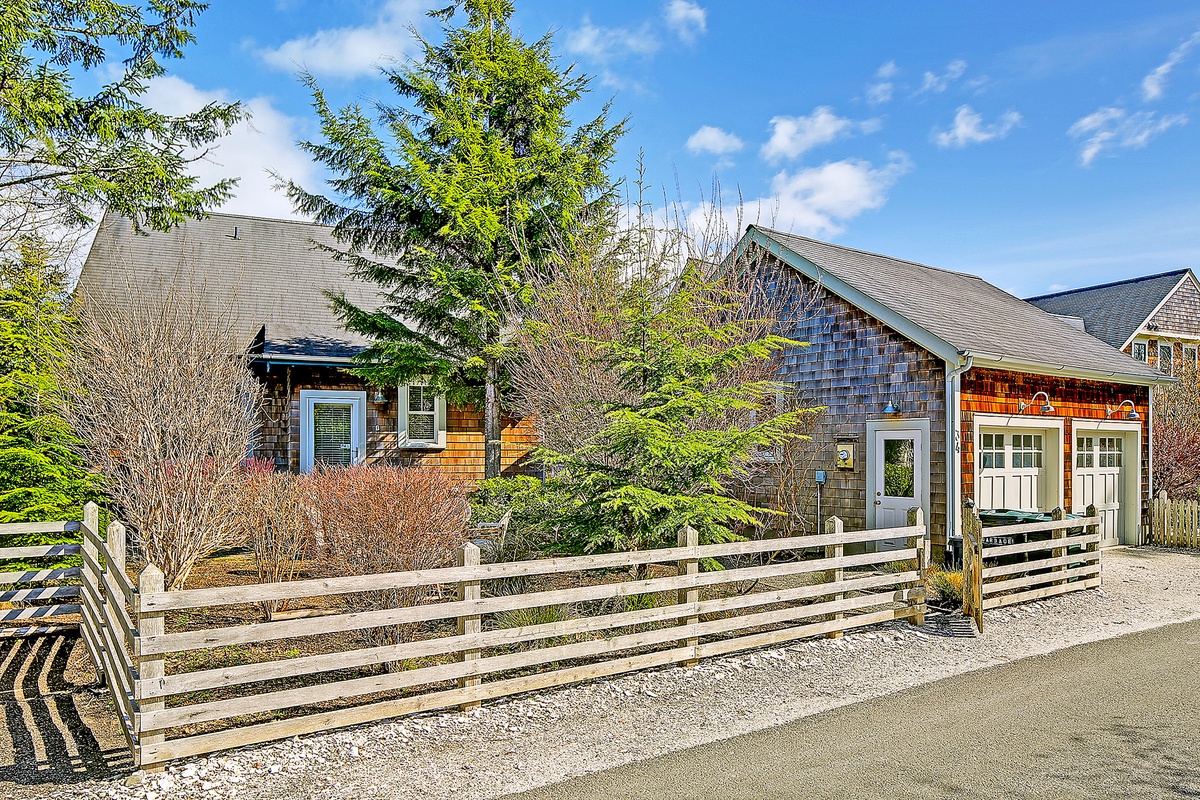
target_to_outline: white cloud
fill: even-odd
[[[878,167],[862,159],[845,159],[794,172],[780,171],[772,180],[770,196],[751,200],[725,212],[731,225],[758,223],[811,236],[835,236],[843,232],[848,221],[867,211],[880,208],[885,204],[889,191],[898,179],[911,170],[912,164],[907,155],[898,151],[890,154],[888,163]],[[691,222],[698,224],[704,221],[697,210]]]
[[[1143,97],[1147,101],[1157,100],[1164,94],[1166,80],[1170,73],[1188,54],[1191,50],[1200,43],[1200,31],[1196,31],[1186,40],[1174,49],[1163,63],[1146,75],[1142,82]]]
[[[769,162],[774,163],[784,159],[794,159],[814,148],[855,132],[874,133],[883,126],[879,119],[856,121],[838,116],[829,106],[817,107],[809,116],[776,116],[770,120],[771,137],[761,148],[761,156]]]
[[[1127,149],[1139,149],[1145,147],[1153,137],[1173,127],[1187,124],[1188,118],[1182,114],[1158,116],[1153,110],[1128,113],[1125,109],[1114,107],[1105,107],[1076,121],[1068,131],[1069,136],[1082,140],[1080,155],[1081,165],[1088,166],[1104,151],[1118,148]]]
[[[893,98],[894,86],[892,79],[900,72],[894,60],[888,60],[876,72],[877,82],[868,86],[866,92],[868,102],[873,105],[889,102]]]
[[[417,26],[425,20],[424,12],[430,3],[426,0],[387,0],[374,22],[366,25],[324,29],[310,35],[290,40],[277,47],[259,49],[257,53],[267,64],[285,70],[304,69],[318,75],[347,79],[372,74],[381,63],[394,59],[399,60],[412,53],[416,44],[408,26]]]
[[[995,123],[988,125],[984,124],[982,115],[976,112],[968,105],[958,107],[952,128],[942,131],[934,131],[933,140],[940,148],[954,147],[961,148],[969,144],[975,144],[1003,138],[1023,120],[1017,111],[1006,111]]]
[[[709,153],[719,155],[724,155],[739,151],[744,147],[744,142],[737,136],[714,126],[704,125],[689,137],[686,143],[687,150],[694,154]]]
[[[963,60],[957,59],[950,62],[947,66],[945,72],[940,75],[928,71],[924,72],[922,85],[917,93],[929,92],[942,93],[946,91],[952,83],[962,77],[966,70],[968,64]]]
[[[288,198],[274,188],[270,170],[310,187],[318,181],[318,168],[294,143],[302,134],[300,119],[282,113],[264,96],[245,101],[251,113],[251,121],[239,123],[229,135],[219,140],[204,159],[192,163],[189,171],[207,186],[224,178],[239,178],[234,197],[221,207],[223,211],[270,217],[297,217]],[[150,81],[145,98],[146,104],[167,114],[178,115],[197,111],[209,102],[228,102],[232,100],[224,90],[209,91],[200,89],[176,76],[164,76]]]
[[[661,47],[661,43],[651,24],[645,23],[637,29],[605,27],[594,25],[586,15],[579,27],[569,32],[565,41],[566,50],[571,54],[589,57],[597,61],[605,62],[631,55],[644,56],[654,55]]]
[[[706,32],[707,16],[707,11],[698,4],[687,0],[670,0],[664,11],[664,18],[669,29],[682,41],[688,44],[693,44],[702,35]]]

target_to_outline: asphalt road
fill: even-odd
[[[672,754],[514,796],[523,800],[711,799],[838,798],[1182,798],[1200,798],[1200,623],[1188,623],[1090,644],[955,677],[890,696],[839,709],[776,728]]]

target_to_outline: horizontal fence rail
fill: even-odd
[[[983,611],[1101,586],[1100,521],[1094,506],[1088,506],[1085,518],[1067,519],[992,528],[987,530],[1008,539],[1024,536],[1028,540],[1009,544],[990,544],[973,509],[964,511],[964,614],[974,619],[978,628],[982,632]]]
[[[1171,499],[1163,491],[1152,502],[1152,520],[1146,543],[1162,546],[1200,549],[1200,501]]]
[[[0,602],[10,607],[0,608],[0,638],[48,633],[77,626],[75,621],[81,610],[81,569],[76,567],[20,569],[0,568],[0,585],[10,588],[0,592]],[[79,543],[60,543],[32,545],[0,546],[0,561],[15,560],[41,562],[78,556],[82,549]],[[0,545],[16,536],[36,536],[74,537],[81,529],[80,522],[11,523],[0,524]]]

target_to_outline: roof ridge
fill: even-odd
[[[755,224],[749,225],[768,234],[776,234],[804,240],[819,245],[835,248],[846,251],[875,257],[941,272],[963,276],[987,283],[982,277],[971,273],[938,267],[923,263],[875,252],[833,243],[798,234],[789,233]]]
[[[1115,287],[1125,285],[1129,285],[1170,276],[1181,275],[1190,272],[1190,268],[1183,268],[1150,275],[1140,276],[1099,284],[1040,295],[1025,298],[1026,301],[1043,300],[1082,292]]]
[[[205,222],[212,218],[219,217],[229,219],[241,219],[301,225],[310,227],[333,228],[334,226],[313,221],[297,219],[269,217],[264,216],[226,212],[211,211],[207,213],[207,218],[191,218],[185,222]]]

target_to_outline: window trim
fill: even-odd
[[[1174,362],[1175,360],[1173,343],[1158,342],[1158,368],[1161,373],[1168,376],[1172,376],[1174,372]],[[1166,353],[1166,357],[1164,359],[1164,353]]]
[[[446,448],[446,403],[444,395],[435,395],[434,412],[436,438],[431,440],[412,439],[408,438],[409,388],[427,388],[428,384],[414,383],[398,386],[397,397],[397,423],[398,445],[401,450],[441,450]]]
[[[1132,350],[1131,354],[1134,359],[1144,363],[1148,362],[1148,348],[1146,342],[1134,342],[1132,345]]]

